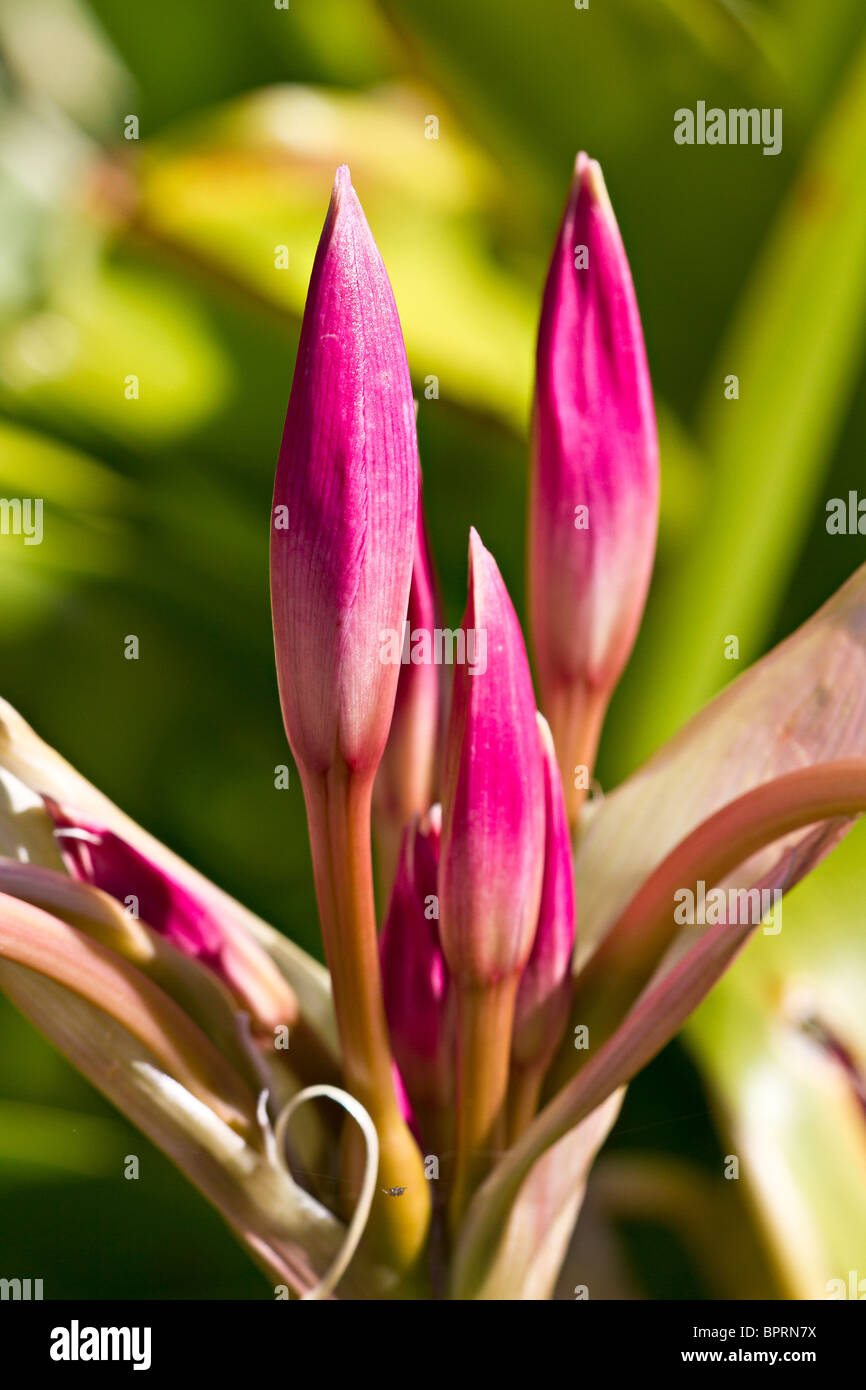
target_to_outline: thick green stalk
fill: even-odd
[[[391,1055],[381,987],[374,901],[370,835],[371,777],[354,775],[341,765],[316,778],[304,778],[317,895],[326,955],[331,977],[347,1089],[367,1108],[378,1131],[380,1147],[379,1181],[367,1235],[377,1257],[394,1269],[408,1270],[423,1250],[430,1218],[430,1195],[420,1152],[399,1110],[393,1084]],[[363,1165],[355,1126],[351,1126],[343,1146],[344,1172],[350,1188],[349,1205],[353,1204]],[[405,1188],[401,1197],[386,1196],[381,1189]]]
[[[456,1166],[450,1204],[451,1229],[457,1229],[468,1202],[505,1145],[505,1109],[508,1087],[511,1038],[519,974],[515,973],[486,986],[457,984],[457,1093]]]
[[[546,1063],[536,1065],[516,1065],[512,1067],[508,1096],[508,1108],[507,1143],[509,1147],[516,1141],[531,1122],[537,1111],[540,1099],[546,1071]]]
[[[602,728],[608,704],[608,694],[599,690],[588,690],[582,685],[562,684],[545,695],[543,712],[549,723],[556,751],[569,820],[573,833],[576,828],[580,811],[587,794],[587,788],[575,786],[575,768],[581,766],[587,769],[587,782],[591,782]]]

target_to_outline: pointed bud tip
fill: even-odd
[[[480,609],[483,609],[485,596],[491,593],[491,581],[500,574],[494,558],[484,545],[476,528],[470,526],[468,573],[468,600],[464,624],[471,626]]]
[[[442,825],[442,806],[440,802],[435,802],[428,810],[426,814],[421,820],[420,825],[421,833],[437,840],[441,837]]]
[[[536,710],[536,719],[543,752],[550,761],[555,761],[555,754],[553,736],[548,721],[541,712]]]
[[[474,526],[470,527],[468,556],[469,560],[468,571],[471,590],[473,578],[483,571],[484,567],[495,566],[495,560],[484,544],[477,529]]]
[[[600,164],[597,160],[591,158],[582,150],[576,157],[574,172],[574,190],[575,200],[584,189],[592,202],[608,219],[613,225],[617,226],[615,216]]]
[[[358,204],[358,199],[352,184],[350,170],[346,164],[342,164],[336,169],[332,191],[329,210],[331,219],[337,216],[343,209],[346,202]]]

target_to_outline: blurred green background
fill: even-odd
[[[521,608],[527,426],[539,292],[577,149],[601,160],[634,271],[660,416],[664,486],[659,559],[644,633],[611,712],[598,774],[604,787],[619,780],[727,679],[801,621],[863,560],[863,538],[827,535],[825,501],[865,484],[866,16],[861,0],[800,0],[592,0],[585,11],[564,0],[291,0],[290,8],[212,0],[132,6],[117,0],[0,0],[0,493],[45,499],[44,544],[0,538],[0,691],[77,767],[150,830],[311,951],[319,951],[300,784],[274,790],[274,766],[289,761],[277,701],[269,625],[267,542],[272,481],[309,271],[336,164],[347,161],[392,278],[415,380],[429,517],[450,622],[462,612],[468,526],[477,525]],[[801,976],[826,1000],[826,1015],[855,1058],[866,1059],[861,867],[864,838],[856,834],[786,905],[784,956],[757,942],[683,1036],[634,1084],[589,1194],[586,1243],[594,1297],[822,1296],[824,1280],[866,1263],[866,1122],[835,1062],[788,1024],[780,999]],[[269,1290],[201,1198],[0,1000],[0,1276],[44,1277],[46,1297],[269,1297]],[[783,108],[783,148],[676,146],[673,112],[697,104]],[[752,1161],[739,1184],[722,1181],[723,1155],[748,1149]],[[137,1184],[121,1178],[126,1153],[143,1156]],[[726,634],[740,636],[740,663],[721,659]],[[756,1079],[783,1102],[755,1109]],[[139,636],[140,660],[123,659],[126,635]],[[740,376],[740,400],[724,399],[727,374]]]

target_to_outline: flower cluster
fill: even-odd
[[[599,165],[580,154],[550,264],[540,316],[529,494],[527,607],[536,685],[519,621],[496,562],[474,529],[469,535],[468,598],[459,630],[445,630],[424,514],[411,380],[393,290],[346,168],[338,171],[311,278],[275,483],[271,536],[271,589],[277,676],[285,728],[303,787],[327,972],[133,824],[38,739],[11,708],[0,704],[0,988],[199,1185],[279,1289],[305,1297],[342,1296],[549,1297],[578,1211],[587,1172],[615,1117],[624,1086],[677,1030],[758,925],[726,918],[683,938],[674,907],[696,883],[776,892],[790,887],[824,855],[866,805],[866,571],[861,571],[798,633],[743,676],[603,804],[586,801],[605,713],[639,631],[655,549],[660,474],[653,405],[636,295]],[[341,1127],[319,1107],[289,1133],[297,1107],[313,1097],[338,1101],[349,1117]],[[399,657],[410,637],[413,652],[444,652],[457,661]]]

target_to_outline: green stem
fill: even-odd
[[[457,1229],[468,1202],[492,1165],[505,1140],[505,1106],[508,1088],[511,1036],[519,975],[515,973],[486,986],[458,984],[457,995],[458,1022],[456,1167],[450,1209],[452,1230]]]
[[[513,1065],[508,1096],[508,1121],[507,1142],[509,1147],[516,1141],[531,1122],[537,1111],[543,1085],[546,1067],[537,1064],[530,1066]]]
[[[304,779],[316,888],[326,956],[330,972],[347,1089],[367,1108],[379,1133],[380,1163],[377,1195],[370,1220],[370,1236],[380,1257],[395,1268],[405,1269],[412,1265],[423,1247],[430,1216],[430,1195],[419,1150],[400,1113],[394,1089],[390,1047],[382,993],[377,940],[370,839],[371,778],[353,775],[341,764],[319,777]],[[346,1133],[343,1168],[351,1182],[359,1175],[360,1154],[355,1126]],[[405,1188],[402,1198],[386,1197],[380,1189]]]
[[[587,781],[591,783],[603,723],[608,705],[607,693],[579,684],[560,684],[545,694],[543,712],[549,722],[559,765],[570,825],[576,832],[580,811],[587,794],[587,788],[575,786],[575,767],[582,766],[587,769]]]

